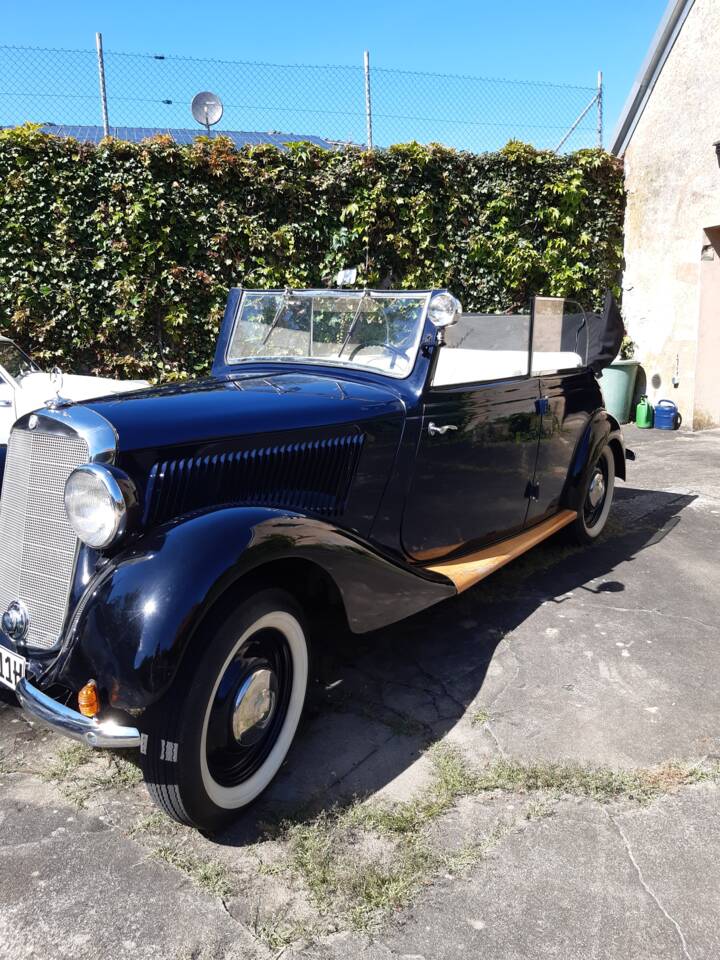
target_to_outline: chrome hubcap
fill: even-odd
[[[605,481],[602,471],[597,470],[594,475],[590,484],[587,497],[590,507],[594,509],[601,503],[605,495],[606,488]]]
[[[234,700],[232,716],[232,731],[236,742],[249,746],[260,740],[271,720],[277,703],[277,680],[272,670],[262,667],[249,675],[241,685]]]

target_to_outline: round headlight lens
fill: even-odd
[[[440,327],[447,326],[455,322],[458,316],[462,311],[462,307],[459,301],[454,296],[447,292],[436,293],[431,299],[428,310],[429,317],[434,324]]]
[[[98,464],[86,464],[74,470],[66,481],[64,497],[66,513],[70,523],[79,539],[93,548],[100,549],[107,547],[124,531],[127,515],[127,506],[120,486],[110,470]]]

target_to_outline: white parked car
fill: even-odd
[[[44,372],[9,338],[0,335],[0,447],[7,444],[10,430],[14,422],[23,415],[41,407],[60,393],[68,400],[79,401],[138,389],[148,386],[147,380],[117,380],[98,377]]]

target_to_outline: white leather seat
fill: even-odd
[[[476,350],[446,347],[441,349],[432,385],[440,386],[515,378],[526,374],[528,359],[526,351]],[[533,373],[579,368],[582,364],[581,356],[574,352],[535,352],[533,356]]]

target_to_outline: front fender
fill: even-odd
[[[236,507],[195,515],[158,528],[106,564],[89,585],[73,615],[59,656],[43,678],[43,686],[57,681],[76,690],[92,677],[106,691],[112,706],[124,710],[143,709],[161,696],[171,683],[183,655],[208,609],[236,582],[268,562],[289,558],[310,560],[324,569],[337,584],[351,629],[359,634],[404,618],[454,594],[454,588],[433,575],[406,567],[385,557],[333,525],[281,510]]]

